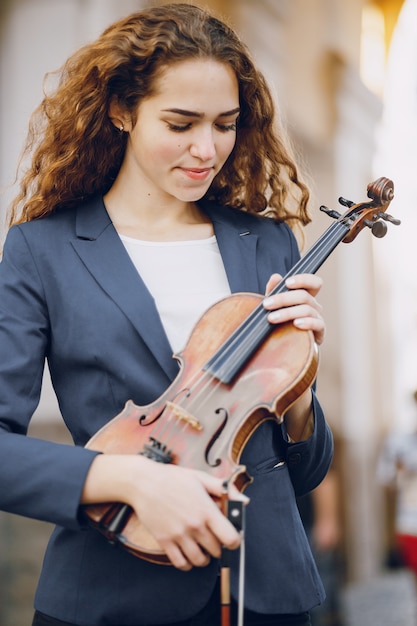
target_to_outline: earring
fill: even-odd
[[[120,124],[119,129],[119,130],[121,134],[124,130],[124,125],[122,122],[121,125]]]

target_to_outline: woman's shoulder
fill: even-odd
[[[102,198],[100,197],[83,201],[71,207],[61,208],[45,216],[11,226],[5,237],[2,249],[2,259],[16,259],[23,258],[28,252],[36,258],[51,258],[65,254],[68,242],[81,238],[95,239],[109,224],[110,220],[104,206]]]
[[[66,236],[71,232],[75,232],[78,216],[81,216],[82,220],[89,219],[94,219],[94,215],[107,215],[104,206],[101,196],[96,196],[87,200],[83,200],[71,206],[59,208],[46,215],[30,221],[20,223],[11,227],[8,234],[12,236],[15,231],[20,231],[23,236],[29,238],[36,237],[41,235],[46,236],[48,232],[61,233]]]

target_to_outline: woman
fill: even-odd
[[[94,433],[122,410],[127,399],[144,406],[159,397],[178,374],[178,361],[171,357],[182,350],[195,323],[210,305],[234,292],[269,293],[300,256],[289,224],[306,224],[308,192],[275,124],[273,104],[266,84],[233,30],[201,9],[187,4],[172,4],[139,12],[110,26],[98,40],[76,52],[65,65],[54,92],[46,96],[32,119],[27,150],[31,155],[29,170],[22,176],[21,191],[11,207],[10,227],[0,268],[0,344],[5,355],[0,364],[0,503],[3,510],[56,523],[35,597],[35,625],[138,626],[148,624],[215,625],[218,620],[218,565],[222,547],[238,548],[241,536],[214,502],[223,492],[222,480],[205,472],[155,461],[138,454],[98,454],[85,446]],[[232,485],[228,496],[250,502],[246,507],[246,624],[310,624],[308,610],[323,599],[323,590],[300,522],[294,496],[314,488],[326,474],[332,455],[332,438],[313,391],[308,387],[286,413],[283,423],[267,420],[253,434],[240,459],[254,479],[244,496]],[[152,564],[114,546],[87,524],[80,505],[115,501],[128,504],[170,559],[172,567]],[[320,345],[325,327],[316,297],[322,282],[316,275],[293,276],[285,293],[268,296],[263,302],[270,324],[292,321],[296,327],[310,331]],[[62,414],[76,445],[70,447],[24,436],[39,397],[45,357]],[[236,596],[236,550],[232,562],[232,593]]]

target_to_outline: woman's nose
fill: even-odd
[[[216,154],[216,148],[213,134],[213,129],[203,129],[194,136],[190,149],[191,156],[198,158],[203,161],[208,161],[214,158]]]

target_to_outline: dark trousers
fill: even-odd
[[[311,626],[311,622],[309,613],[283,615],[264,615],[245,610],[244,615],[244,626]],[[219,590],[217,586],[208,603],[198,615],[184,621],[172,623],[168,626],[220,626],[221,622],[220,613],[220,609]],[[76,625],[58,620],[45,615],[36,611],[32,626],[76,626]],[[237,625],[237,607],[236,603],[232,601],[231,608],[231,626]],[[147,626],[139,623],[134,626]],[[113,626],[125,626],[120,623]]]
[[[308,613],[289,615],[263,615],[255,613],[249,611],[245,611],[244,626],[311,626],[310,618]],[[213,626],[220,625],[220,617],[217,617],[217,621],[211,621],[209,615],[204,615],[200,614],[192,618],[184,621],[172,623],[170,626]],[[32,626],[76,626],[76,625],[53,618],[36,611]],[[236,616],[232,614],[231,622],[232,626],[236,624]],[[123,625],[113,625],[117,626]]]

